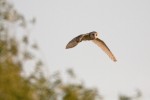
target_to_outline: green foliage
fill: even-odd
[[[0,100],[101,100],[101,99],[96,89],[90,89],[85,87],[84,84],[73,82],[75,83],[65,83],[60,76],[60,73],[55,73],[47,78],[46,76],[42,70],[42,67],[44,67],[43,62],[40,60],[35,60],[36,56],[29,50],[32,49],[38,50],[37,44],[30,44],[29,38],[27,34],[24,34],[24,35],[20,41],[15,35],[17,28],[21,28],[25,30],[27,26],[27,22],[23,16],[18,12],[14,9],[13,5],[11,4],[6,0],[0,0]],[[32,61],[34,60],[35,65],[33,73],[31,73],[27,76],[23,74],[24,70],[22,69],[25,67],[24,64],[27,61]],[[69,75],[72,79],[75,78],[75,74],[72,70],[68,70]],[[35,23],[36,19],[32,19],[30,23]],[[15,30],[13,26],[17,27]]]
[[[20,21],[20,23],[24,23],[24,20],[22,16],[18,13],[16,11],[10,3],[9,3],[5,0],[0,0],[0,20],[1,18],[0,25],[0,100],[34,100],[33,95],[34,90],[31,88],[31,84],[28,82],[26,78],[25,78],[21,75],[22,69],[22,64],[20,60],[19,59],[19,53],[20,53],[19,49],[18,42],[14,36],[13,34],[12,36],[11,28],[8,26],[19,24],[16,22]]]
[[[141,100],[142,94],[140,90],[138,89],[134,92],[136,92],[136,94],[132,96],[122,95],[123,94],[119,95],[119,100]]]
[[[96,97],[98,99],[99,98],[100,100],[100,97],[97,97],[97,93],[96,95],[97,91],[93,89],[86,89],[82,84],[76,85],[72,84],[68,84],[65,86],[63,86],[63,90],[65,94],[64,93],[63,100],[96,100]]]
[[[124,95],[120,95],[119,98],[119,100],[131,100],[131,97],[126,96]]]

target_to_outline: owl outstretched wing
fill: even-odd
[[[85,35],[86,34],[82,34],[74,38],[66,45],[66,49],[72,48],[79,44],[83,39],[83,38]]]
[[[115,57],[107,46],[104,42],[105,41],[103,41],[98,38],[94,40],[91,40],[102,49],[112,60],[116,62],[117,61]]]

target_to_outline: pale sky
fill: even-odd
[[[102,95],[103,95],[105,100],[117,100],[118,94],[123,93],[129,95],[134,95],[137,88],[141,90],[143,94],[143,100],[150,100],[150,45],[148,45],[150,42],[150,0],[12,0],[18,10],[22,13],[28,18],[36,17],[37,21],[36,25],[32,31],[34,39],[37,41],[41,49],[42,57],[48,67],[48,72],[50,73],[57,70],[64,71],[68,68],[72,68],[80,79],[83,80],[88,87],[97,87]],[[118,61],[116,63],[111,60],[101,49],[91,42],[84,42],[80,44],[76,47],[72,49],[66,50],[65,47],[66,45],[71,39],[80,34],[86,33],[92,31],[96,31],[99,33],[99,37],[104,40],[107,45],[115,55]]]

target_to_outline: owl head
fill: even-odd
[[[89,33],[91,39],[96,39],[98,37],[98,33],[94,31]]]

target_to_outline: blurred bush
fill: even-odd
[[[34,18],[28,23],[27,22],[23,15],[17,11],[9,1],[5,0],[0,0],[0,100],[100,100],[102,99],[100,95],[98,93],[97,89],[90,89],[86,87],[85,86],[81,81],[80,83],[74,82],[75,83],[69,82],[65,83],[61,77],[60,78],[60,73],[55,73],[50,76],[46,76],[42,70],[42,67],[44,67],[43,63],[40,59],[36,60],[37,59],[33,52],[31,52],[32,49],[37,50],[38,50],[38,48],[37,44],[31,44],[29,40],[29,36],[27,35],[26,31],[28,24],[33,24],[35,23],[35,18]],[[24,72],[25,62],[27,62],[28,61],[34,61],[34,71],[28,75],[23,74]],[[16,37],[16,33],[18,28],[20,28],[25,31],[22,33],[22,37]],[[69,76],[74,80],[75,76],[74,72],[71,69],[67,71]]]

